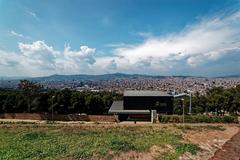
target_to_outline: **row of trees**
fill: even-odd
[[[94,114],[106,114],[113,101],[122,99],[122,95],[111,92],[101,92],[97,93],[89,92],[83,92],[73,91],[68,89],[60,90],[44,90],[42,86],[26,80],[20,82],[17,90],[8,90],[0,89],[0,113],[19,113],[26,112],[30,113],[37,112],[52,112],[53,109],[55,113],[62,114],[79,113]],[[211,112],[219,115],[223,115],[226,113],[237,115],[240,111],[240,85],[237,86],[229,89],[225,89],[221,87],[212,88],[207,91],[206,95],[195,94],[192,98],[192,113],[207,113]],[[174,113],[182,114],[182,110],[181,106],[177,100],[174,104]],[[189,98],[185,98],[185,111],[188,112],[189,104]]]
[[[192,98],[192,113],[213,113],[217,115],[224,115],[225,113],[229,113],[233,115],[237,115],[240,111],[240,85],[237,86],[233,88],[225,89],[222,87],[217,87],[207,90],[207,92],[205,95],[195,94]],[[184,104],[185,108],[185,111],[188,112],[189,106],[189,98],[185,98]],[[175,112],[180,114],[182,113],[182,109],[180,107],[178,102],[176,106],[175,104]]]
[[[42,86],[28,81],[24,80],[20,82],[17,90],[0,90],[0,113],[19,113],[26,112],[30,113],[37,112],[52,112],[53,109],[54,113],[63,114],[78,113],[95,114],[106,114],[114,99],[115,100],[123,98],[121,95],[115,93],[105,92],[98,93],[88,92],[83,92],[73,91],[68,89],[60,90],[44,90]]]

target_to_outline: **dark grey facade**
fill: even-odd
[[[156,91],[134,91],[130,90],[132,91],[125,91],[124,94],[123,101],[116,101],[114,102],[109,110],[109,114],[113,114],[122,115],[119,117],[125,117],[129,116],[140,117],[142,117],[138,115],[147,115],[148,118],[152,110],[156,110],[158,114],[159,113],[164,114],[172,114],[173,112],[173,104],[174,96],[166,92]]]
[[[124,97],[123,106],[124,106],[124,110],[155,110],[158,112],[156,113],[172,114],[173,112],[173,97],[149,97],[143,96],[145,97]]]

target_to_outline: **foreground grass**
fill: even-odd
[[[19,159],[96,159],[100,158],[105,159],[110,159],[114,156],[123,152],[133,151],[137,152],[148,152],[151,147],[155,145],[162,147],[169,145],[173,147],[173,152],[161,155],[157,158],[164,159],[177,159],[182,154],[188,152],[195,154],[199,150],[198,146],[184,142],[182,137],[181,132],[170,131],[166,129],[150,126],[116,126],[109,127],[97,125],[87,126],[82,125],[78,126],[62,126],[40,125],[16,125],[6,125],[0,126],[0,159],[3,160],[12,159],[10,160]]]

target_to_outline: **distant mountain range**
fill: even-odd
[[[83,74],[75,75],[53,75],[45,77],[28,78],[31,80],[36,81],[76,81],[74,80],[83,81],[90,80],[94,81],[99,80],[106,80],[123,79],[132,79],[149,78],[164,78],[167,76],[156,76],[148,75],[132,74],[115,73],[113,74],[92,75]]]
[[[13,77],[9,76],[0,76],[0,80],[14,80],[27,79],[31,78],[31,77],[17,76],[11,76]]]
[[[124,79],[137,79],[148,78],[159,79],[171,77],[186,78],[190,77],[197,78],[208,78],[210,77],[191,76],[161,76],[153,75],[135,74],[130,74],[118,73],[115,73],[111,74],[93,75],[82,74],[76,75],[57,75],[57,74],[49,76],[39,77],[32,77],[34,78],[28,77],[1,77],[2,80],[15,80],[26,79],[34,81],[78,81],[83,81],[90,80],[94,81],[99,80],[105,80]],[[210,78],[240,78],[240,75],[228,75],[230,76],[212,77]]]

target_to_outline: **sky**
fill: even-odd
[[[132,74],[167,75],[214,76],[240,75],[240,0],[234,0],[115,0],[33,0],[0,0],[0,76],[46,76],[54,74],[105,74],[118,72]]]

